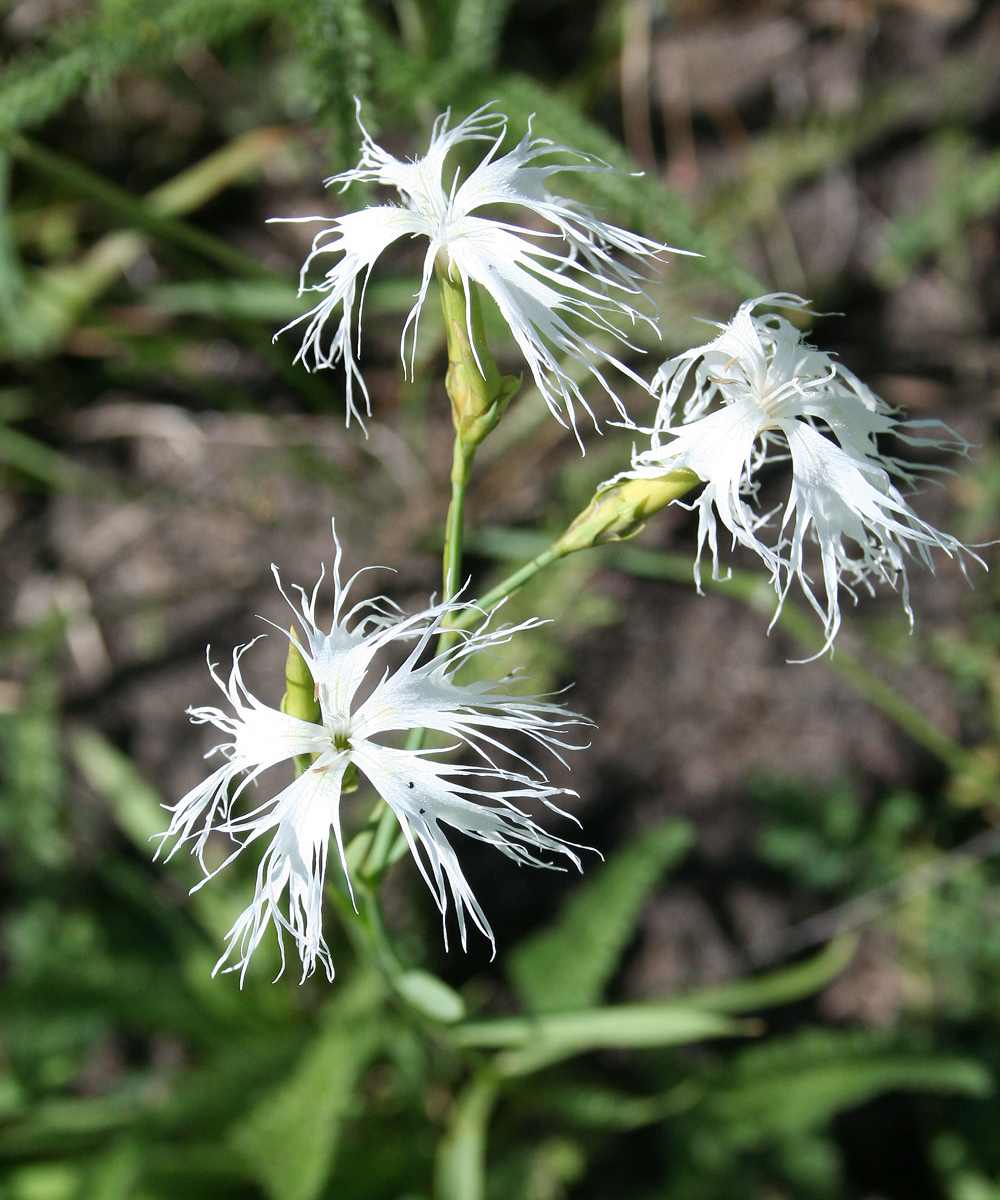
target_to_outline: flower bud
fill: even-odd
[[[286,689],[279,707],[280,711],[315,724],[322,724],[322,714],[317,695],[317,687],[296,642],[296,631],[294,625],[290,630],[289,646],[285,664],[285,677]],[[356,768],[353,763],[349,763],[344,775],[341,789],[342,793],[350,793],[358,789],[358,777]],[[300,775],[311,766],[314,756],[308,755],[299,755],[294,758],[296,776]]]
[[[585,510],[579,514],[559,539],[553,544],[553,548],[560,556],[608,542],[626,540],[638,534],[652,515],[703,481],[691,469],[683,468],[661,476],[649,478],[633,477],[603,485]]]
[[[313,723],[318,723],[321,719],[321,711],[317,695],[317,689],[307,664],[298,647],[296,627],[292,626],[289,632],[289,645],[285,663],[285,678],[286,690],[280,705],[280,711]]]
[[[477,285],[470,280],[467,285],[451,277],[449,267],[439,259],[437,273],[445,319],[449,362],[446,379],[446,387],[451,402],[453,421],[458,437],[467,448],[473,449],[496,427],[508,404],[520,387],[521,376],[501,376],[495,360],[487,346]]]

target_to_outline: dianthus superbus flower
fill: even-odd
[[[232,928],[217,968],[245,972],[250,958],[273,921],[284,961],[283,931],[293,935],[306,978],[320,962],[331,979],[334,967],[322,931],[322,909],[331,836],[349,884],[340,812],[342,785],[349,765],[365,776],[399,820],[411,852],[444,918],[450,890],[463,948],[466,943],[466,913],[492,943],[491,927],[464,874],[445,827],[488,843],[518,863],[551,867],[544,854],[558,855],[580,867],[573,846],[544,831],[520,806],[537,801],[558,812],[553,799],[571,793],[551,785],[542,769],[503,744],[506,736],[520,736],[560,758],[563,750],[577,748],[568,738],[573,728],[588,722],[543,697],[513,694],[505,682],[456,683],[456,671],[475,654],[501,645],[538,621],[461,633],[453,647],[437,654],[431,649],[447,617],[469,606],[452,600],[408,616],[383,597],[348,606],[348,595],[355,578],[341,584],[339,541],[333,571],[334,611],[329,633],[319,627],[316,610],[319,582],[309,595],[299,587],[295,611],[306,632],[301,642],[293,637],[314,679],[321,718],[313,723],[268,707],[248,692],[240,670],[245,646],[236,651],[227,681],[211,670],[232,711],[203,706],[189,711],[194,722],[212,724],[228,736],[214,750],[225,762],[176,804],[166,837],[189,843],[201,862],[212,829],[241,843],[223,866],[260,838],[270,839],[259,866],[254,899]],[[475,752],[475,763],[460,766],[437,751],[399,749],[382,739],[414,729],[437,731]],[[312,763],[297,779],[245,812],[247,790],[266,769],[301,756]],[[377,677],[375,662],[381,651],[403,643],[406,660]],[[497,765],[497,750],[518,768]]]
[[[965,451],[965,444],[939,422],[901,420],[900,415],[828,354],[810,345],[783,315],[757,312],[765,306],[802,310],[809,303],[794,295],[774,294],[745,302],[717,337],[664,363],[654,381],[661,397],[649,448],[635,455],[629,476],[653,477],[687,468],[705,482],[693,506],[700,513],[695,578],[700,581],[700,558],[707,542],[713,560],[713,577],[719,578],[718,522],[740,543],[755,551],[768,566],[782,602],[794,578],[824,622],[825,650],[830,647],[841,622],[839,591],[861,585],[871,592],[878,580],[900,589],[906,613],[913,619],[908,596],[907,557],[917,557],[933,570],[932,549],[959,556],[970,552],[957,539],[934,528],[913,511],[896,484],[910,486],[927,470],[890,455],[881,443],[890,436],[909,446]],[[761,514],[755,504],[760,470],[767,463],[791,458],[791,490],[781,512]],[[805,558],[809,541],[818,544],[823,594],[819,594]]]
[[[486,106],[449,129],[449,111],[436,119],[427,155],[412,161],[400,161],[374,142],[362,125],[362,154],[358,166],[326,180],[327,185],[366,182],[396,189],[400,203],[374,205],[338,218],[317,234],[300,276],[300,292],[320,292],[319,304],[285,328],[305,323],[305,335],[296,359],[311,368],[330,367],[343,360],[347,379],[347,418],[360,417],[353,389],[358,384],[369,412],[368,393],[356,361],[355,324],[359,341],[364,286],[377,259],[388,246],[402,237],[427,238],[421,285],[404,327],[401,350],[405,366],[407,337],[411,338],[411,363],[419,317],[435,267],[459,283],[466,293],[470,340],[475,341],[471,325],[470,286],[478,283],[491,296],[519,346],[538,387],[556,418],[575,425],[575,404],[592,414],[578,383],[560,358],[582,362],[606,389],[624,416],[622,405],[603,377],[600,364],[612,364],[644,387],[645,383],[610,352],[591,345],[595,330],[628,345],[620,326],[642,320],[654,325],[635,270],[615,260],[614,251],[642,260],[668,248],[597,218],[582,205],[555,197],[547,189],[548,177],[557,172],[586,172],[610,168],[529,133],[506,155],[496,157],[506,132],[506,118]],[[464,142],[491,142],[479,166],[465,179],[445,173],[449,153]],[[543,231],[530,230],[480,212],[495,206],[517,206],[545,223]],[[319,282],[308,282],[313,267],[330,255],[339,256]],[[576,162],[540,162],[557,154],[573,154]],[[328,222],[324,216],[293,219]]]

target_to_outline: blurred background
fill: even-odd
[[[674,260],[652,284],[665,339],[630,362],[647,376],[665,356],[709,337],[695,317],[726,319],[743,297],[780,289],[811,296],[822,313],[809,336],[911,417],[946,420],[974,448],[914,504],[922,516],[976,545],[1000,536],[1000,7],[968,0],[136,0],[1,0],[0,93],[0,771],[0,1197],[7,1200],[230,1197],[267,1200],[477,1198],[433,1181],[441,1137],[454,1139],[464,1059],[399,1016],[331,928],[338,980],[271,981],[277,957],[257,963],[241,993],[233,976],[209,978],[226,928],[249,899],[256,864],[242,861],[193,899],[188,858],[149,862],[163,810],[203,776],[210,739],[184,709],[217,701],[205,664],[285,618],[269,569],[311,586],[336,517],[348,568],[387,563],[361,586],[421,608],[438,584],[451,438],[442,318],[427,304],[413,382],[401,380],[398,338],[418,280],[420,252],[401,242],[380,263],[368,292],[362,362],[373,397],[367,438],[344,422],[343,375],[293,367],[296,334],[271,335],[305,309],[295,284],[314,226],[264,224],[269,216],[333,215],[377,197],[321,188],[359,154],[354,96],[374,137],[399,157],[423,153],[434,115],[496,101],[518,139],[527,127],[623,170],[554,181],[616,222],[704,257]],[[473,843],[460,851],[499,940],[444,954],[437,914],[408,858],[386,884],[387,919],[407,958],[429,963],[482,1015],[559,1003],[559,954],[612,946],[591,1000],[652,1001],[798,968],[742,1005],[762,1017],[762,1036],[650,1052],[593,1054],[507,1089],[490,1126],[484,1194],[497,1200],[617,1197],[681,1200],[1000,1200],[1000,907],[998,576],[947,561],[911,577],[915,632],[892,593],[848,606],[834,657],[794,666],[819,648],[819,623],[792,605],[767,637],[774,596],[737,553],[733,580],[697,597],[692,586],[693,521],[678,508],[658,515],[638,541],[552,568],[509,605],[509,615],[557,618],[511,650],[543,689],[575,684],[569,701],[599,726],[571,773],[584,840],[609,858],[589,881],[523,870]],[[479,592],[546,544],[628,458],[628,435],[585,431],[586,458],[528,385],[480,453],[469,503],[469,568]],[[253,692],[274,704],[283,690],[281,640],[269,638],[245,662]],[[490,331],[503,370],[523,369],[497,318]],[[651,412],[637,388],[623,395],[637,421]]]

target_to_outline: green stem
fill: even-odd
[[[823,659],[826,666],[841,675],[907,734],[957,773],[975,768],[975,755],[938,727],[895,690],[879,678],[861,659],[853,656],[841,645],[833,656]],[[689,586],[694,584],[690,557],[647,548],[616,543],[598,547],[600,562],[638,577],[660,579]],[[703,589],[724,594],[769,617],[776,603],[773,587],[764,576],[734,568],[727,579],[702,578]],[[523,556],[539,546],[540,535],[497,529],[477,530],[475,545],[477,552],[497,558]],[[825,639],[811,617],[791,600],[786,600],[777,624],[812,651],[821,649]],[[551,546],[492,589],[480,603],[483,607],[494,606],[506,591],[513,591],[551,560]]]
[[[364,875],[376,885],[388,864],[391,850],[399,827],[397,819],[391,807],[380,800],[373,811],[372,820],[378,811],[378,821],[373,838],[371,848],[364,866]]]
[[[547,566],[565,556],[566,551],[558,549],[555,543],[489,590],[477,603],[477,609],[488,614],[508,597],[518,590],[536,574]],[[477,622],[482,614],[475,609],[470,609],[453,623],[453,628],[464,629]]]
[[[486,1156],[488,1125],[499,1093],[499,1082],[491,1071],[483,1069],[473,1076],[454,1100],[450,1114],[448,1129],[439,1144],[435,1164],[432,1200],[482,1200],[486,1193]]]
[[[359,957],[370,956],[384,975],[391,980],[399,976],[403,969],[390,941],[384,922],[376,892],[362,884],[355,888],[356,908],[346,890],[338,887],[329,882],[325,893],[340,914],[344,928]]]
[[[456,434],[454,445],[451,475],[451,499],[447,516],[443,557],[443,584],[445,601],[451,600],[461,587],[461,573],[463,549],[465,499],[475,452],[475,446],[466,445],[460,434]],[[443,648],[439,642],[438,652]]]
[[[465,497],[476,446],[465,446],[460,434],[456,434],[451,477],[452,493],[447,519],[443,560],[443,578],[444,600],[450,600],[460,588],[463,546]],[[394,860],[394,851],[399,830],[399,823],[391,808],[380,799],[369,818],[369,825],[378,820],[369,850],[360,873],[366,881],[376,886],[390,862]],[[459,634],[446,627],[439,636],[436,649],[438,655],[450,648],[457,641]],[[426,729],[411,729],[405,747],[410,750],[421,750],[426,738]]]
[[[451,404],[455,435],[451,473],[451,498],[447,515],[443,556],[443,599],[448,602],[458,593],[462,582],[465,500],[477,446],[496,425],[520,380],[501,376],[486,343],[478,292],[473,284],[468,296],[460,282],[451,279],[445,263],[439,263],[437,273],[447,331],[449,362],[446,385]],[[389,864],[399,855],[399,824],[391,808],[380,800],[371,813],[367,828],[370,844],[358,874],[370,886],[376,887]],[[437,641],[437,656],[455,646],[460,634],[446,623]],[[418,729],[411,731],[405,746],[412,751],[422,749],[427,731]],[[466,319],[467,300],[471,319],[471,341]]]
[[[488,613],[547,565],[573,552],[613,542],[628,540],[641,531],[651,516],[699,484],[701,480],[693,471],[684,468],[656,477],[627,479],[601,486],[589,504],[550,546],[489,591],[478,603],[478,607]],[[479,614],[473,610],[455,622],[456,627],[464,628],[475,622]]]
[[[380,799],[372,809],[366,828],[377,822],[368,852],[358,873],[366,884],[376,888],[388,866],[399,856],[396,852],[399,833],[399,823],[391,807]],[[421,750],[426,738],[426,729],[411,729],[406,742],[406,750]]]
[[[381,968],[390,979],[401,974],[403,969],[393,947],[385,926],[377,893],[365,887],[360,895],[360,907],[364,925],[369,943]]]

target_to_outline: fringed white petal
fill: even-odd
[[[463,872],[457,856],[441,825],[445,825],[491,845],[519,864],[565,869],[541,856],[548,854],[561,856],[580,868],[575,846],[549,834],[518,807],[526,800],[535,800],[553,808],[552,797],[569,793],[516,773],[493,770],[472,770],[433,760],[424,752],[402,750],[366,743],[351,755],[355,763],[398,817],[413,857],[430,889],[444,921],[451,892],[462,948],[467,947],[466,911],[495,949],[495,940],[488,921]],[[447,947],[447,926],[445,921],[444,934]],[[462,781],[473,780],[477,786]]]
[[[950,556],[970,553],[956,538],[938,531],[915,514],[891,482],[888,473],[868,460],[856,458],[803,422],[794,422],[784,428],[792,454],[793,484],[781,526],[792,531],[788,553],[782,568],[786,575],[783,596],[794,574],[811,605],[823,617],[826,640],[821,654],[830,648],[840,625],[839,587],[862,586],[872,593],[874,582],[883,582],[895,589],[900,583],[905,610],[912,625],[913,615],[909,604],[905,557],[917,557],[933,572],[934,564],[929,550],[936,548]],[[820,548],[825,599],[818,599],[804,568],[803,546],[810,533]]]
[[[236,848],[214,875],[259,838],[271,838],[258,870],[254,900],[229,931],[226,949],[215,970],[238,970],[242,981],[252,954],[273,924],[284,961],[283,933],[292,934],[307,978],[319,963],[331,978],[334,970],[322,932],[323,892],[332,833],[342,871],[351,887],[339,811],[343,776],[349,763],[358,767],[398,815],[411,849],[443,915],[453,899],[463,946],[466,939],[466,912],[492,943],[492,932],[441,826],[449,826],[492,845],[518,863],[547,866],[546,853],[580,864],[573,845],[545,832],[519,805],[537,802],[558,812],[554,798],[568,793],[549,784],[545,770],[507,740],[522,735],[562,761],[563,751],[578,748],[570,733],[586,722],[546,697],[511,694],[508,681],[457,684],[453,676],[471,656],[500,647],[539,622],[459,632],[458,642],[439,654],[433,647],[448,618],[471,607],[453,599],[408,616],[384,596],[349,604],[356,577],[341,581],[341,548],[334,529],[336,553],[331,574],[335,607],[329,631],[320,627],[317,611],[319,583],[310,594],[297,587],[291,604],[305,634],[292,636],[316,679],[322,723],[310,724],[264,706],[246,691],[239,668],[240,650],[227,683],[212,672],[231,704],[233,716],[217,708],[192,710],[192,719],[213,723],[231,736],[219,748],[228,760],[176,806],[168,835],[193,841],[200,857],[211,829],[236,840]],[[434,729],[477,751],[480,765],[471,768],[440,759],[441,752],[398,750],[371,740],[382,733]],[[296,781],[247,812],[242,801],[247,785],[270,765],[301,754],[314,759]],[[375,655],[398,641],[407,645],[407,656],[399,668],[372,679]],[[500,753],[518,767],[514,770],[495,764]]]
[[[233,710],[232,716],[215,707],[202,707],[188,710],[195,724],[212,724],[229,735],[231,740],[219,743],[208,754],[220,754],[227,760],[205,780],[187,793],[173,809],[169,828],[160,837],[159,853],[166,840],[177,839],[167,857],[171,857],[184,842],[193,841],[191,851],[203,866],[205,846],[218,818],[226,819],[239,794],[264,771],[297,756],[322,751],[327,741],[325,728],[265,706],[247,691],[240,671],[240,659],[251,643],[234,651],[232,668],[227,681],[223,681],[210,661],[209,668],[216,683],[226,695]],[[235,790],[231,785],[242,776]]]
[[[335,975],[331,957],[322,932],[322,913],[331,828],[342,851],[339,812],[341,785],[349,756],[331,753],[324,756],[273,800],[268,812],[260,810],[245,817],[232,819],[219,828],[235,838],[243,838],[240,849],[273,831],[273,837],[258,868],[254,899],[228,932],[226,948],[213,971],[240,971],[241,986],[251,957],[272,923],[276,931],[281,958],[280,974],[285,968],[284,932],[292,936],[303,966],[302,980],[312,974],[319,962],[330,980]],[[235,962],[225,965],[234,956]]]
[[[795,579],[824,622],[825,650],[830,649],[841,621],[839,593],[883,582],[900,589],[910,621],[906,559],[916,557],[933,570],[931,549],[983,561],[954,537],[941,533],[916,515],[893,480],[908,486],[941,467],[912,464],[888,452],[882,443],[888,438],[927,449],[967,452],[967,445],[940,422],[907,421],[829,355],[806,343],[800,332],[782,315],[756,313],[765,304],[802,311],[808,302],[782,292],[745,302],[713,340],[663,363],[654,381],[661,398],[648,449],[634,453],[632,470],[621,476],[655,476],[686,466],[706,482],[704,490],[691,506],[700,512],[695,577],[700,582],[700,559],[706,543],[711,550],[714,576],[719,572],[717,522],[765,561],[779,595],[779,608]],[[764,464],[791,458],[792,487],[780,522],[755,509],[759,470]],[[818,544],[823,593],[819,596],[808,572],[806,545]]]
[[[327,185],[363,182],[395,188],[403,207],[381,205],[343,216],[318,234],[302,271],[300,291],[322,291],[322,302],[285,328],[306,323],[306,333],[296,359],[315,369],[343,361],[347,372],[348,419],[359,415],[353,388],[358,384],[368,409],[368,395],[357,363],[353,332],[357,282],[390,243],[407,234],[428,238],[421,285],[404,326],[401,353],[406,366],[408,338],[412,360],[419,317],[436,260],[442,259],[467,289],[473,280],[491,295],[526,359],[533,378],[555,417],[575,429],[577,405],[594,418],[570,363],[582,364],[610,395],[622,416],[624,408],[601,371],[611,365],[644,389],[649,386],[614,355],[592,344],[595,329],[630,348],[625,329],[642,320],[656,328],[654,309],[642,291],[643,275],[613,255],[624,254],[634,261],[657,258],[670,248],[601,220],[579,204],[550,195],[546,183],[553,173],[607,171],[607,165],[528,134],[507,155],[498,155],[506,130],[506,119],[486,106],[449,129],[449,112],[437,119],[426,156],[402,163],[377,145],[361,124],[363,143],[359,165],[327,180]],[[485,157],[464,182],[447,175],[447,155],[462,142],[490,141]],[[553,227],[540,233],[474,213],[497,206],[519,206]],[[307,284],[308,274],[321,254],[343,254],[320,283]],[[343,313],[329,339],[325,327],[337,310]],[[570,155],[575,160],[539,163],[538,159]]]
[[[366,283],[374,264],[386,248],[401,237],[426,232],[424,224],[417,215],[405,209],[389,206],[374,206],[343,216],[317,234],[300,274],[299,294],[318,291],[323,297],[315,307],[282,328],[274,337],[305,322],[306,328],[295,361],[301,362],[310,370],[332,367],[343,361],[346,373],[347,425],[353,416],[364,424],[354,398],[355,383],[360,388],[364,401],[365,413],[370,416],[369,394],[356,360],[360,345],[364,287],[355,313],[358,279],[364,273]],[[309,272],[318,256],[342,252],[343,258],[328,270],[320,283],[307,283]],[[327,325],[340,309],[340,316],[332,336],[327,336]]]

